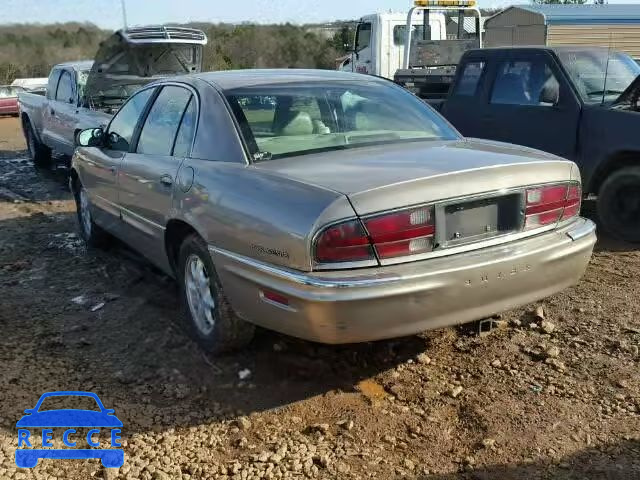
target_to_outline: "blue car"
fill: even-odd
[[[111,446],[118,446],[116,439],[119,439],[120,428],[124,425],[114,414],[114,409],[106,409],[97,395],[91,392],[73,391],[61,391],[59,392],[49,392],[42,395],[34,408],[25,410],[26,415],[17,422],[19,448],[23,443],[30,447],[31,428],[67,428],[64,434],[64,444],[73,448],[77,442],[69,442],[69,435],[76,432],[73,428],[96,428],[89,431],[86,437],[88,446],[95,447],[100,445],[92,440],[92,435],[99,433],[98,427],[111,428]],[[74,448],[62,449],[43,448],[25,449],[17,448],[15,462],[18,467],[25,468],[31,468],[35,466],[40,458],[69,459],[77,459],[100,458],[104,467],[115,468],[122,466],[124,459],[123,449],[104,449],[94,448],[78,449]],[[48,410],[40,412],[39,409],[46,398],[63,396],[82,397],[92,397],[99,407],[99,411],[78,409],[66,409]],[[43,429],[42,446],[53,446],[47,441],[51,438],[52,432],[48,432],[49,436],[45,436]]]

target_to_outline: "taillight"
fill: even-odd
[[[323,263],[346,262],[358,261],[374,259],[372,248],[368,238],[359,220],[353,220],[331,226],[322,231],[316,239],[315,248],[315,255],[316,261]]]
[[[579,214],[581,199],[581,189],[579,185],[571,184],[563,184],[559,185],[555,185],[532,188],[526,190],[525,230],[528,230],[554,224],[559,221],[568,219]]]
[[[353,220],[331,226],[322,231],[318,236],[315,243],[315,260],[319,263],[352,262],[366,260],[375,260],[374,249],[379,259],[386,259],[429,252],[433,249],[433,239],[435,232],[435,220],[433,207],[419,207],[376,216],[363,219],[362,223],[358,220]]]
[[[364,224],[368,232],[379,259],[385,259],[428,252],[433,249],[433,237],[435,233],[435,223],[433,207],[420,207],[364,219]]]

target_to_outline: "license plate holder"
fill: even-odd
[[[520,199],[518,194],[497,197],[480,199],[457,203],[444,206],[445,229],[444,230],[445,236],[444,240],[446,245],[450,246],[477,241],[510,232],[516,230],[519,221]]]

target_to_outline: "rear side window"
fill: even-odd
[[[476,95],[480,81],[480,79],[485,69],[486,63],[483,61],[473,61],[465,64],[464,69],[459,80],[454,94],[461,96],[472,96]]]
[[[193,139],[197,118],[197,103],[195,97],[192,96],[185,112],[184,113],[177,135],[173,151],[173,155],[177,157],[185,157],[189,155],[191,146]]]
[[[60,76],[60,70],[53,70],[50,75],[48,80],[47,91],[47,98],[54,99],[55,97],[57,87]]]
[[[498,69],[491,96],[491,103],[498,104],[541,106],[552,106],[559,101],[559,82],[544,59],[537,59],[524,61],[513,60],[503,62]]]
[[[68,103],[70,99],[73,99],[73,94],[72,79],[70,73],[67,71],[63,71],[60,77],[57,88],[55,100]]]
[[[111,149],[115,150],[128,152],[130,147],[130,143],[140,116],[144,110],[148,101],[155,89],[149,88],[138,93],[131,97],[129,101],[122,107],[114,117],[109,127],[108,132],[109,140]]]
[[[170,156],[172,149],[181,120],[191,96],[191,92],[185,88],[174,86],[164,86],[151,108],[143,126],[137,148],[137,153],[144,154]]]

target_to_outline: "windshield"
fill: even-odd
[[[326,83],[288,83],[284,85],[262,85],[227,92],[227,98],[240,125],[244,137],[256,161],[272,159],[321,151],[355,148],[364,145],[448,139],[458,139],[458,134],[437,114],[416,97],[392,84],[367,82],[363,79],[360,83],[337,81]]]
[[[19,93],[24,91],[24,89],[20,87],[14,86],[0,86],[0,98],[8,98],[17,97]]]
[[[604,50],[592,50],[558,51],[559,56],[585,102],[596,103],[615,101],[640,74],[640,66],[628,55],[617,52],[610,52]]]

